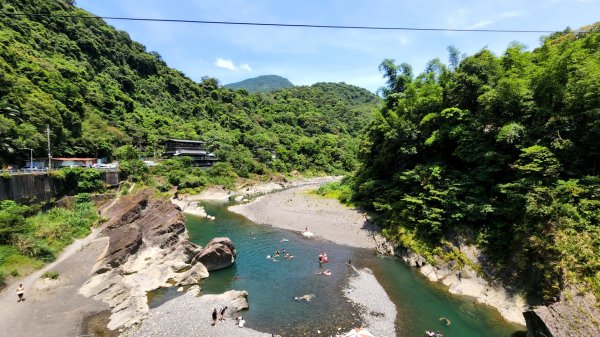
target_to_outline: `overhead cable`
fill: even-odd
[[[544,34],[558,32],[554,30],[538,30],[516,29],[487,29],[433,28],[405,27],[367,26],[330,25],[310,24],[269,23],[254,22],[218,21],[198,20],[176,19],[146,18],[122,17],[105,16],[83,15],[60,14],[50,13],[12,13],[0,12],[0,16],[15,17],[25,16],[32,17],[49,17],[64,18],[87,19],[117,20],[124,21],[143,21],[156,22],[179,23],[209,24],[222,25],[262,26],[271,27],[313,28],[336,29],[378,30],[419,31],[454,32],[473,32],[496,33],[531,33]]]

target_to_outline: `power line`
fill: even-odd
[[[49,17],[64,18],[87,19],[119,20],[122,21],[145,21],[156,22],[179,23],[209,24],[224,25],[261,26],[274,27],[311,28],[338,29],[378,30],[418,31],[453,32],[474,32],[497,33],[536,33],[540,34],[553,33],[558,32],[551,30],[523,30],[501,29],[468,29],[446,28],[429,28],[407,27],[364,26],[328,25],[306,24],[270,23],[252,22],[218,21],[198,20],[174,19],[141,18],[103,16],[81,15],[30,13],[11,13],[1,12],[0,16],[15,17],[23,16],[36,17]]]

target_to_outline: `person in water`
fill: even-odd
[[[331,276],[332,274],[330,270],[328,269],[327,269],[324,271],[315,273],[316,275],[320,275]]]
[[[443,321],[444,321],[446,325],[447,326],[451,325],[451,321],[447,318],[446,317],[442,317],[438,320]]]

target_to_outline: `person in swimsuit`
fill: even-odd
[[[21,284],[17,287],[16,292],[18,296],[18,302],[20,302],[25,301],[24,296],[24,288],[22,284]]]

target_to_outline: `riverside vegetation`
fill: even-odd
[[[14,277],[26,274],[55,259],[60,252],[75,239],[89,234],[91,226],[100,219],[91,201],[90,194],[82,193],[75,196],[73,205],[69,208],[61,207],[53,207],[48,211],[42,212],[39,205],[28,206],[20,205],[13,201],[9,200],[0,201],[0,289],[4,284],[4,279],[9,274]]]
[[[345,182],[352,190],[351,200],[373,211],[384,226],[388,238],[433,261],[435,256],[468,261],[447,239],[459,235],[480,247],[492,261],[499,277],[530,295],[532,300],[552,302],[565,290],[574,288],[594,293],[600,299],[600,178],[598,168],[600,158],[600,23],[575,31],[567,30],[544,38],[541,46],[532,51],[526,51],[523,45],[512,43],[501,56],[495,56],[485,48],[470,57],[460,58],[457,49],[450,47],[450,65],[443,64],[437,59],[430,61],[424,73],[414,76],[410,65],[385,60],[380,67],[389,85],[384,89],[385,107],[375,116],[361,145],[359,171]]]

